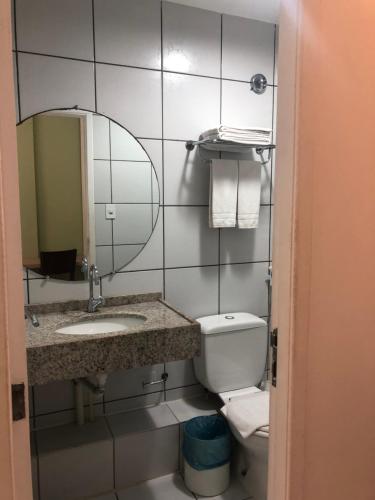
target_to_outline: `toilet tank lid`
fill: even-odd
[[[252,314],[243,312],[239,312],[237,313],[228,313],[203,317],[197,319],[201,326],[201,332],[204,334],[214,334],[246,329],[251,329],[261,327],[267,325],[266,321]]]

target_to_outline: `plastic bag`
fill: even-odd
[[[229,462],[231,453],[231,434],[225,418],[219,415],[195,417],[184,424],[183,455],[190,466],[197,470],[205,470],[219,467]]]

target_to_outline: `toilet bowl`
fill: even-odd
[[[258,387],[263,377],[266,360],[268,340],[267,323],[262,319],[249,313],[241,312],[202,317],[196,320],[201,324],[201,353],[199,357],[194,358],[194,367],[196,376],[203,386],[220,397],[224,404],[228,403],[231,398],[248,398],[255,392],[261,391]],[[242,437],[234,425],[229,422],[232,432],[238,443],[235,453],[235,468],[248,493],[258,500],[266,500],[267,492],[268,446],[269,426],[262,427],[246,439]]]

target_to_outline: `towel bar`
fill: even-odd
[[[205,149],[224,152],[241,153],[245,152],[249,152],[255,149],[255,152],[261,157],[263,165],[267,164],[270,160],[271,156],[269,152],[277,147],[273,144],[266,145],[262,144],[244,144],[236,143],[228,141],[221,141],[216,139],[205,140],[191,141],[187,141],[185,144],[186,149],[190,151],[194,150],[195,146],[199,146]],[[268,150],[268,159],[265,161],[263,153]]]

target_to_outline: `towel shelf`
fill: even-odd
[[[187,141],[185,145],[187,150],[191,151],[196,147],[194,146],[199,146],[205,149],[238,153],[243,152],[249,151],[255,149],[258,154],[265,151],[274,149],[276,146],[272,144],[267,145],[263,144],[245,144],[237,143],[229,141],[224,141],[216,139],[202,139],[204,140],[192,141]],[[227,147],[229,149],[224,149]]]
[[[271,150],[275,149],[276,145],[272,144],[267,145],[263,144],[242,144],[229,141],[225,141],[217,139],[202,139],[204,140],[192,141],[187,141],[185,144],[187,150],[191,151],[197,146],[201,147],[207,150],[223,152],[230,153],[245,153],[255,149],[255,151],[261,158],[261,162],[264,166],[270,161],[271,157]],[[265,161],[263,154],[266,151],[268,151],[268,157]]]

